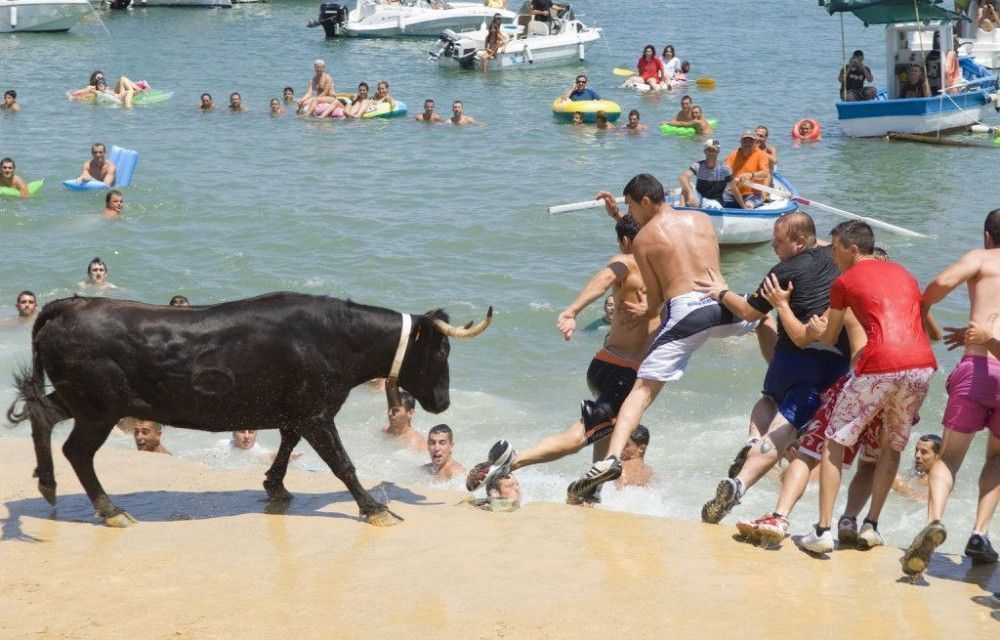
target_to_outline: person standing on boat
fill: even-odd
[[[841,88],[841,100],[846,101],[862,101],[873,100],[876,95],[876,89],[872,86],[865,86],[866,82],[873,82],[872,70],[864,64],[864,54],[862,50],[855,50],[848,64],[842,67],[838,78]]]
[[[796,332],[786,319],[779,323],[777,343],[763,382],[763,391],[750,413],[750,439],[742,448],[730,468],[729,476],[719,482],[714,497],[703,505],[701,516],[704,522],[716,524],[735,506],[749,488],[765,476],[784,456],[788,449],[806,429],[820,405],[821,394],[848,372],[850,353],[847,331],[841,331],[832,346],[808,339],[803,326]],[[829,306],[831,286],[841,273],[834,261],[832,247],[817,240],[814,220],[805,212],[793,212],[780,217],[774,222],[772,247],[779,260],[765,276],[755,293],[747,297],[729,292],[728,286],[720,274],[709,272],[708,276],[695,280],[696,290],[717,301],[735,315],[749,322],[759,321],[769,314],[773,308],[763,294],[766,280],[773,275],[784,289],[791,287],[791,294],[785,305],[799,323],[807,323],[812,316],[824,313]]]
[[[761,204],[763,200],[759,192],[746,184],[753,183],[765,186],[770,183],[771,177],[769,166],[769,159],[766,153],[759,148],[757,135],[754,130],[747,129],[742,132],[740,147],[729,154],[726,159],[726,163],[732,170],[734,179],[724,195],[723,206],[729,208],[751,209]]]
[[[325,69],[325,60],[317,59],[314,63],[315,76],[311,78],[303,95],[297,102],[299,114],[311,114],[318,104],[336,101],[332,76]]]
[[[680,206],[715,208],[721,208],[721,203],[727,187],[732,180],[732,169],[725,163],[719,163],[719,157],[721,146],[717,139],[708,139],[704,145],[705,159],[694,163],[680,175],[679,180],[681,187],[681,197]],[[691,178],[695,179],[693,186]]]
[[[588,79],[586,75],[580,74],[575,78],[575,83],[571,89],[560,96],[559,101],[564,102],[568,100],[575,101],[601,100],[599,94],[595,91],[587,87]]]
[[[987,531],[997,506],[996,494],[1000,489],[1000,413],[996,410],[1000,402],[1000,353],[996,336],[996,320],[1000,313],[1000,209],[993,209],[984,220],[983,249],[972,250],[940,273],[923,291],[922,306],[925,314],[957,287],[966,283],[970,302],[968,329],[950,329],[944,341],[952,348],[965,345],[965,353],[947,380],[948,401],[943,418],[944,431],[940,458],[930,470],[927,526],[918,534],[903,556],[904,573],[919,574],[926,568],[933,550],[946,539],[946,530],[941,521],[958,472],[976,432],[989,430],[986,458],[979,480],[979,499],[974,526],[965,553],[978,561],[997,562],[997,555],[989,543]]]

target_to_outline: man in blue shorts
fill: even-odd
[[[787,310],[779,309],[778,341],[764,380],[762,395],[751,412],[750,426],[751,438],[740,451],[728,474],[718,485],[715,496],[702,507],[702,521],[717,524],[738,502],[748,488],[766,475],[809,424],[820,405],[821,393],[849,371],[850,348],[846,331],[841,331],[838,341],[832,346],[808,340],[804,327],[781,321],[781,314],[790,311],[803,325],[814,315],[823,314],[829,305],[831,284],[841,273],[832,258],[832,246],[818,243],[813,219],[804,212],[785,214],[775,221],[772,246],[780,261],[765,275],[765,280],[776,278],[782,288],[792,288]],[[718,301],[735,315],[749,321],[759,320],[773,309],[763,295],[764,283],[748,298],[730,292],[721,276],[714,274],[698,282],[697,290]]]

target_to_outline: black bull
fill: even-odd
[[[32,366],[15,377],[18,394],[7,415],[14,424],[30,418],[39,490],[54,505],[56,492],[50,437],[55,423],[72,418],[75,423],[62,449],[100,517],[110,526],[127,526],[134,519],[110,501],[94,472],[93,457],[120,418],[130,416],[183,428],[220,432],[241,429],[280,429],[281,445],[263,485],[272,499],[290,499],[283,485],[289,457],[300,438],[305,438],[353,495],[363,517],[376,524],[392,524],[391,513],[360,485],[333,420],[353,387],[373,378],[387,376],[399,345],[403,323],[401,313],[332,298],[283,292],[205,307],[169,307],[109,299],[77,297],[52,301],[39,313],[32,330]],[[437,414],[449,408],[448,336],[466,338],[483,332],[492,319],[492,306],[485,319],[475,326],[452,327],[442,309],[413,317],[398,381],[426,410]],[[53,386],[46,394],[45,376]]]

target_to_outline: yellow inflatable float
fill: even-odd
[[[562,101],[558,99],[552,103],[552,111],[555,118],[561,122],[572,122],[574,113],[581,113],[585,123],[595,123],[598,110],[606,113],[609,122],[614,122],[618,120],[621,114],[621,107],[616,103],[609,100],[588,100],[574,101],[568,100]]]

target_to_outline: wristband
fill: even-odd
[[[716,299],[718,301],[717,302],[721,303],[725,294],[729,292],[729,290],[728,289],[724,289],[719,292],[719,293]]]

